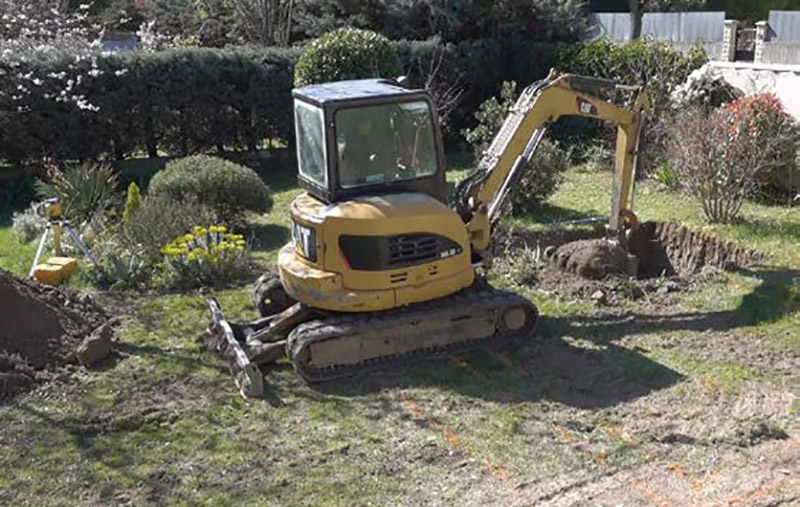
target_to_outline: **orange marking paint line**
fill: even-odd
[[[673,463],[668,465],[667,465],[666,469],[669,471],[685,477],[689,475],[689,473],[681,464],[677,463]]]
[[[618,483],[632,487],[640,491],[659,507],[669,507],[672,505],[649,487],[642,481],[638,480],[625,481],[613,475],[612,476]],[[595,461],[610,472],[615,474],[621,470],[608,462],[604,454],[596,453],[587,450],[579,449],[583,453],[588,455]],[[577,441],[577,437],[566,429],[559,426],[554,423],[551,423],[554,432],[562,438],[566,443],[573,443]]]
[[[696,495],[701,491],[704,486],[715,480],[723,475],[723,470],[717,470],[717,471],[707,474],[701,479],[698,480],[693,483],[693,490]]]
[[[733,499],[721,504],[729,507],[736,505],[750,505],[752,501],[788,486],[795,484],[800,484],[800,477],[792,477],[794,478],[784,479],[759,488],[754,491]]]
[[[796,447],[800,446],[800,438],[794,439],[787,442],[776,449],[771,453],[778,453],[782,452],[787,451]]]
[[[577,441],[577,437],[572,434],[554,423],[551,423],[551,426],[555,433],[560,437],[567,443],[573,443]]]
[[[494,350],[489,350],[489,354],[494,358],[505,366],[510,369],[514,369],[514,370],[518,369],[516,366],[506,354],[498,352]]]
[[[416,417],[422,420],[441,433],[444,440],[465,454],[469,455],[473,454],[468,447],[462,444],[459,437],[445,426],[437,421],[429,417],[422,409],[410,396],[406,395],[403,401],[404,406]],[[515,489],[515,485],[505,469],[484,459],[481,462],[482,467],[486,473],[502,482],[511,489]]]
[[[639,490],[647,496],[660,507],[668,507],[671,505],[643,482],[638,480],[626,484]],[[457,365],[479,380],[485,381],[497,385],[492,380],[487,378],[481,373],[477,371],[461,359],[451,355],[451,360]],[[576,437],[568,431],[551,422],[552,429],[563,439],[568,443],[573,443],[577,441]],[[582,451],[589,454],[593,459],[606,468],[612,471],[619,471],[614,466],[609,464],[604,455],[592,453],[589,451]],[[505,359],[499,359],[500,353],[493,352],[499,360],[511,364],[510,359],[506,356],[501,356]]]
[[[485,382],[494,383],[482,373],[476,370],[462,359],[456,356],[450,356],[450,361],[465,370],[471,375]]]
[[[603,422],[596,419],[596,423],[599,428],[609,436],[613,438],[616,438],[624,443],[628,446],[632,448],[636,448],[640,446],[640,443],[635,441],[629,437],[625,436],[619,428]]]
[[[719,478],[724,476],[726,471],[724,468],[711,473],[693,483],[693,490],[691,498],[693,502],[705,486]],[[769,451],[771,455],[788,451],[796,447],[800,446],[800,439],[794,439],[787,442],[773,450]],[[729,506],[731,502],[739,502],[739,499],[729,500]]]

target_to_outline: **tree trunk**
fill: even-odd
[[[628,3],[630,11],[630,40],[635,40],[640,39],[642,27],[643,5],[643,0],[628,0]]]

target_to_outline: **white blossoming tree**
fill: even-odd
[[[0,0],[0,122],[6,126],[33,121],[36,112],[45,110],[54,103],[61,107],[75,108],[84,115],[96,112],[99,108],[85,95],[93,80],[104,74],[97,62],[101,54],[102,29],[92,26],[88,19],[88,5],[83,5],[72,12],[67,12],[61,0]],[[46,158],[46,154],[21,153],[19,159],[41,156]],[[58,72],[51,71],[53,62],[63,62]]]

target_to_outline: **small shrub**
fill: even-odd
[[[685,82],[677,86],[672,92],[670,96],[673,106],[678,108],[692,106],[714,108],[733,101],[741,96],[741,92],[727,82],[717,68],[709,64],[705,64],[691,72]]]
[[[614,166],[614,152],[601,143],[595,143],[586,148],[583,155],[585,159],[585,164],[587,168],[596,171],[612,170]]]
[[[138,252],[121,249],[111,250],[105,252],[99,260],[99,266],[90,265],[86,270],[82,271],[86,280],[92,285],[102,290],[143,290],[150,285],[155,268],[146,261]]]
[[[167,195],[155,195],[151,194],[144,199],[140,208],[132,213],[132,218],[122,226],[118,233],[121,241],[128,250],[136,248],[140,249],[143,257],[151,263],[156,263],[162,259],[161,249],[168,242],[198,224],[213,224],[218,222],[218,214],[210,207],[200,203],[194,198],[173,199]]]
[[[315,40],[306,47],[295,68],[294,81],[296,88],[312,84],[352,79],[385,77],[392,78],[400,75],[402,71],[399,58],[395,49],[386,37],[371,31],[352,28],[341,28],[328,33]]]
[[[759,182],[781,161],[780,153],[787,138],[795,139],[794,127],[786,122],[761,131],[762,123],[771,125],[770,119],[775,112],[771,105],[767,111],[761,111],[752,115],[743,113],[743,109],[750,107],[737,101],[730,106],[709,112],[703,109],[689,109],[677,117],[672,128],[670,148],[673,166],[677,168],[684,184],[700,201],[707,219],[712,222],[730,223],[736,219],[745,199],[752,196],[759,186]]]
[[[223,226],[213,225],[208,227],[196,226],[187,234],[179,236],[162,248],[166,269],[163,284],[168,287],[185,288],[218,285],[239,277],[247,268],[247,247],[243,236],[227,232],[227,228]]]
[[[149,187],[149,193],[154,196],[165,196],[175,200],[192,199],[213,209],[227,222],[238,220],[244,211],[267,212],[271,209],[272,203],[268,188],[254,170],[220,158],[202,155],[198,155],[175,160],[168,163],[165,168],[154,176]]]
[[[129,223],[132,216],[137,210],[141,208],[142,202],[142,197],[138,185],[132,181],[128,187],[127,195],[122,220],[124,224]]]
[[[510,193],[511,213],[518,216],[531,214],[539,210],[544,202],[552,195],[563,180],[563,175],[569,166],[569,155],[557,145],[546,139],[542,139],[531,161],[517,185]]]
[[[539,272],[543,268],[547,265],[547,260],[542,249],[538,245],[533,248],[526,245],[521,247],[514,247],[506,246],[504,254],[497,259],[496,272],[500,278],[513,286],[529,286],[535,283]]]
[[[41,236],[46,228],[47,221],[37,210],[37,204],[33,203],[27,209],[21,212],[15,212],[12,216],[12,231],[21,243],[27,243],[31,241],[35,238]]]
[[[547,139],[542,139],[529,165],[525,169],[520,181],[510,194],[510,204],[513,215],[522,215],[534,212],[552,195],[563,178],[563,173],[569,166],[569,156],[565,151]],[[504,82],[499,97],[490,98],[481,105],[475,115],[478,124],[475,128],[464,130],[465,138],[472,144],[476,158],[480,158],[492,141],[515,102],[516,83]]]
[[[676,168],[666,163],[661,163],[656,170],[655,175],[654,174],[656,181],[669,188],[675,188],[679,186],[680,182],[680,175]]]
[[[477,124],[474,128],[466,129],[462,132],[466,141],[472,145],[475,159],[480,160],[502,125],[504,120],[516,102],[516,82],[504,82],[501,87],[499,97],[492,97],[483,102],[474,114]]]
[[[95,216],[104,214],[117,203],[117,194],[118,180],[113,168],[106,164],[87,163],[70,167],[63,171],[53,165],[47,167],[47,181],[40,180],[35,183],[37,194],[42,198],[60,197],[63,203],[64,215],[68,218],[78,223],[90,222]]]
[[[784,112],[781,102],[774,94],[766,93],[740,98],[723,106],[723,114],[729,124],[729,130],[737,129],[737,136],[745,135],[751,138],[752,145],[765,147],[758,150],[762,158],[761,171],[755,181],[759,198],[774,199],[787,197],[791,191],[792,173],[795,169],[796,145],[799,138],[796,121]],[[748,142],[743,146],[751,146]]]

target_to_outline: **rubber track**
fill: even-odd
[[[383,368],[413,360],[493,345],[504,345],[530,336],[538,322],[538,309],[528,300],[512,292],[489,289],[477,289],[471,288],[445,298],[390,311],[358,314],[342,314],[305,323],[294,329],[288,337],[287,353],[299,374],[309,382],[318,382],[355,375],[362,372]],[[500,329],[498,321],[503,309],[515,306],[526,306],[532,315],[529,324],[517,332],[505,332],[500,330],[484,338],[453,343],[443,346],[418,349],[405,353],[374,358],[358,364],[313,368],[304,363],[302,355],[305,348],[319,342],[361,334],[367,340],[372,329],[386,329],[413,321],[433,321],[444,318],[449,318],[451,314],[466,306],[476,316],[481,308],[487,313],[496,311],[495,329]],[[423,325],[419,332],[426,332]]]

